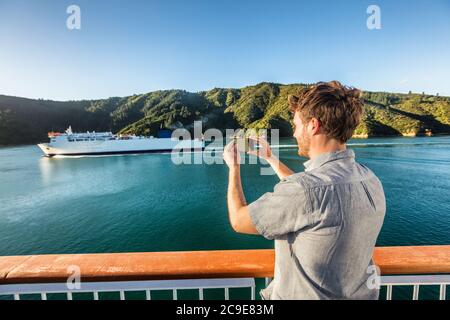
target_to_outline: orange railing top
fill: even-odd
[[[0,284],[15,283],[32,283],[65,282],[73,270],[69,267],[75,265],[80,268],[82,281],[106,281],[207,278],[256,277],[254,278],[273,277],[274,265],[274,250],[270,249],[252,250],[193,251],[167,252],[121,253],[44,255],[18,256],[8,256],[0,257]],[[373,256],[375,264],[380,267],[382,274],[421,274],[450,273],[450,245],[436,246],[376,247]]]

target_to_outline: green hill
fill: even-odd
[[[142,135],[155,135],[158,128],[162,126],[174,129],[182,127],[192,129],[193,120],[202,120],[203,129],[216,128],[223,130],[227,128],[279,128],[281,136],[290,136],[292,132],[287,105],[287,96],[296,92],[299,84],[284,85],[272,83],[261,83],[256,85],[237,89],[216,88],[208,91],[193,93],[182,90],[164,90],[126,97],[115,97],[98,100],[66,101],[37,100],[0,95],[0,144],[4,145],[34,143],[47,140],[47,131],[62,131],[70,125],[76,131],[109,131]],[[402,94],[382,92],[364,92],[365,114],[362,122],[355,132],[356,136],[412,135],[435,134],[450,134],[450,97],[444,97],[421,94]]]

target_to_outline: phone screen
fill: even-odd
[[[245,152],[252,151],[257,149],[257,141],[253,139],[247,138],[249,137],[242,138],[234,137],[235,140],[234,140],[237,147],[237,150],[240,152]]]
[[[257,146],[257,141],[253,139],[247,138],[248,142],[248,144],[247,142],[248,150],[246,151],[252,151],[256,150]]]

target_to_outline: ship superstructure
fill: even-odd
[[[165,152],[169,152],[180,149],[184,151],[199,151],[204,149],[204,141],[200,139],[186,140],[180,140],[169,136],[166,131],[165,137],[161,137],[128,135],[120,135],[109,132],[93,132],[77,133],[73,132],[70,126],[64,133],[54,132],[49,132],[48,136],[51,142],[38,144],[39,148],[43,151],[45,155],[50,157],[58,155],[70,156],[87,155],[131,154],[138,153]]]

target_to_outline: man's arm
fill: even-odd
[[[225,161],[229,168],[229,182],[227,194],[227,200],[230,224],[235,231],[240,233],[255,234],[259,234],[252,222],[243,192],[240,174],[240,155],[233,141],[226,146],[225,146],[223,155]]]
[[[283,179],[295,173],[290,169],[278,159],[275,155],[271,154],[270,158],[265,159],[271,166],[278,176],[281,181]]]
[[[230,223],[232,227],[236,232],[250,234],[259,234],[254,225],[251,219],[246,201],[243,193],[241,180],[240,175],[240,167],[238,163],[237,165],[231,166],[229,172],[229,182],[227,196],[227,202],[228,206],[229,216]]]

